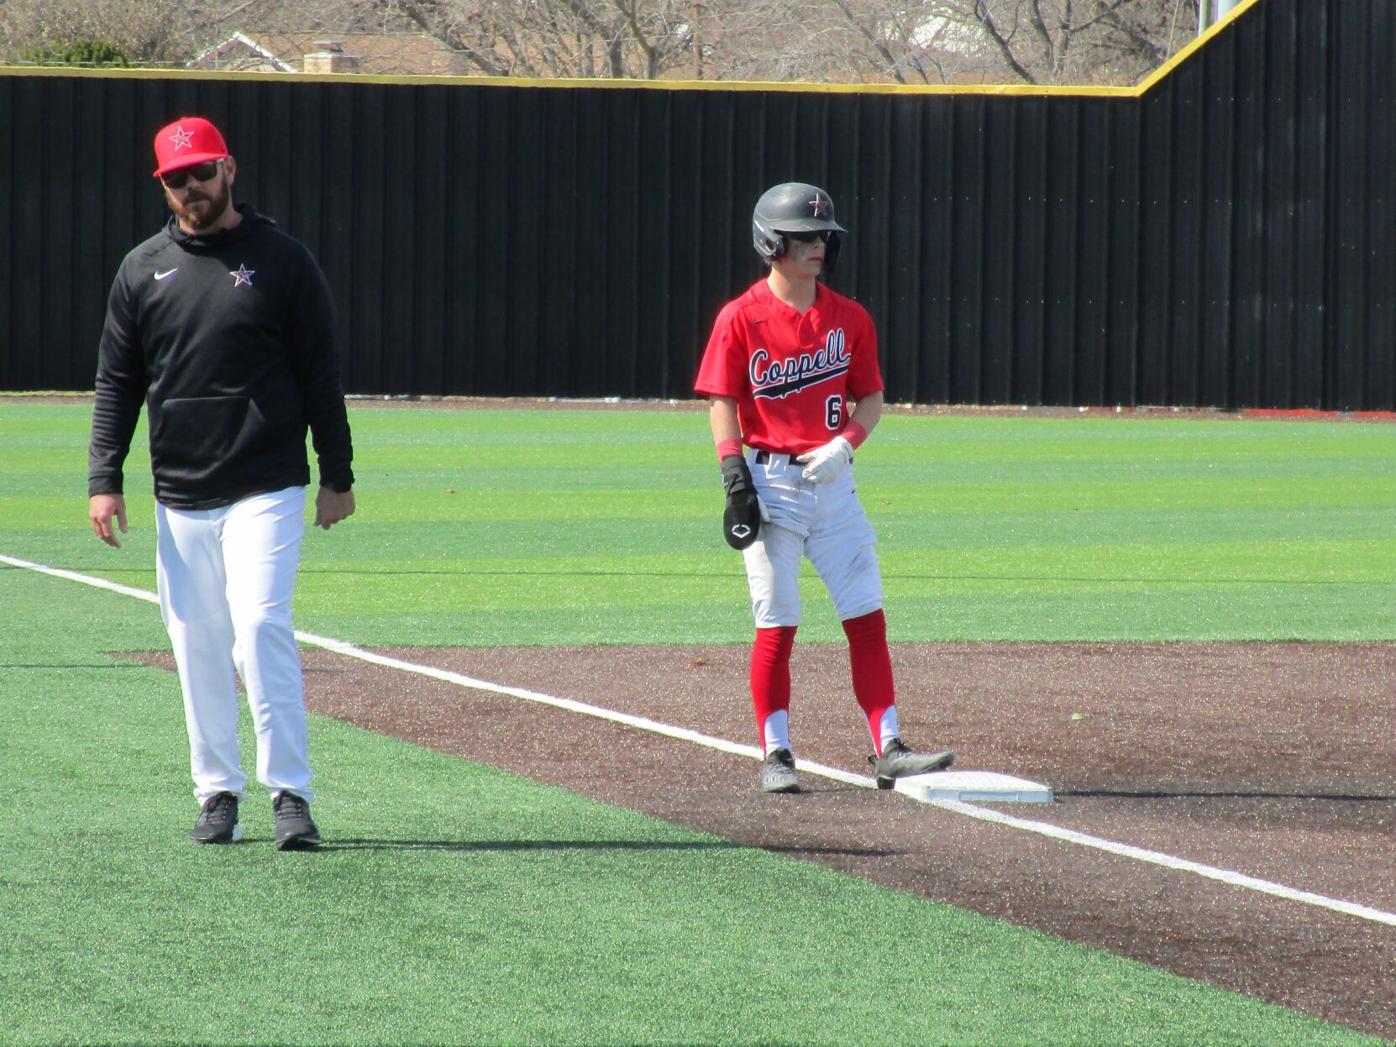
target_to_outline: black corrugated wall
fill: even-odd
[[[90,389],[106,292],[120,257],[164,220],[151,170],[150,137],[169,118],[198,111],[222,124],[239,162],[239,194],[311,245],[322,260],[340,305],[348,388],[360,393],[684,397],[717,306],[760,274],[749,240],[749,207],[768,184],[794,178],[823,184],[852,233],[834,283],[866,302],[879,322],[889,400],[932,403],[1139,404],[1390,409],[1396,406],[1396,209],[1396,113],[1391,84],[1396,28],[1391,0],[1258,0],[1144,92],[868,92],[782,89],[537,85],[481,81],[426,83],[135,75],[0,75],[0,310],[0,388]]]

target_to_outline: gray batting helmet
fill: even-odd
[[[823,189],[806,183],[790,182],[777,185],[764,192],[755,205],[752,218],[753,244],[758,254],[767,260],[785,255],[789,245],[783,233],[826,231],[830,234],[826,248],[824,270],[831,271],[836,258],[842,233],[847,231],[835,221],[834,206],[831,198]]]

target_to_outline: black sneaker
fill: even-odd
[[[797,778],[793,756],[789,749],[779,748],[771,751],[764,759],[761,769],[761,790],[770,793],[791,793],[801,791]]]
[[[942,770],[953,764],[954,755],[950,750],[930,753],[914,751],[906,747],[900,738],[894,738],[883,746],[882,756],[869,756],[878,789],[893,789],[896,778]]]
[[[322,843],[318,830],[310,816],[309,802],[297,794],[282,790],[274,795],[272,801],[275,819],[275,846],[278,850],[315,848]]]
[[[229,844],[242,839],[242,830],[238,820],[238,799],[234,794],[226,791],[217,793],[204,802],[196,824],[191,830],[190,837],[194,842],[202,844]]]

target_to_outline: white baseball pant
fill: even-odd
[[[296,487],[250,496],[223,508],[182,511],[157,504],[157,579],[162,615],[172,643],[182,689],[196,798],[202,803],[220,791],[243,797],[248,775],[241,769],[237,728],[238,706],[234,672],[242,677],[257,738],[257,779],[272,791],[288,790],[310,800],[312,796],[301,666],[293,632],[291,606],[304,527],[306,488]]]
[[[799,578],[801,556],[807,556],[828,589],[840,622],[874,612],[883,606],[883,593],[872,528],[857,496],[851,469],[829,483],[818,484],[802,479],[803,465],[783,455],[771,455],[766,462],[758,462],[756,451],[748,451],[747,459],[762,507],[763,519],[757,541],[743,551],[756,628],[799,625],[802,617]]]

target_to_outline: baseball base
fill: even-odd
[[[895,788],[920,800],[953,800],[969,802],[1050,803],[1054,798],[1051,788],[1044,784],[996,772],[977,770],[949,770],[919,775],[907,776],[896,781]]]

